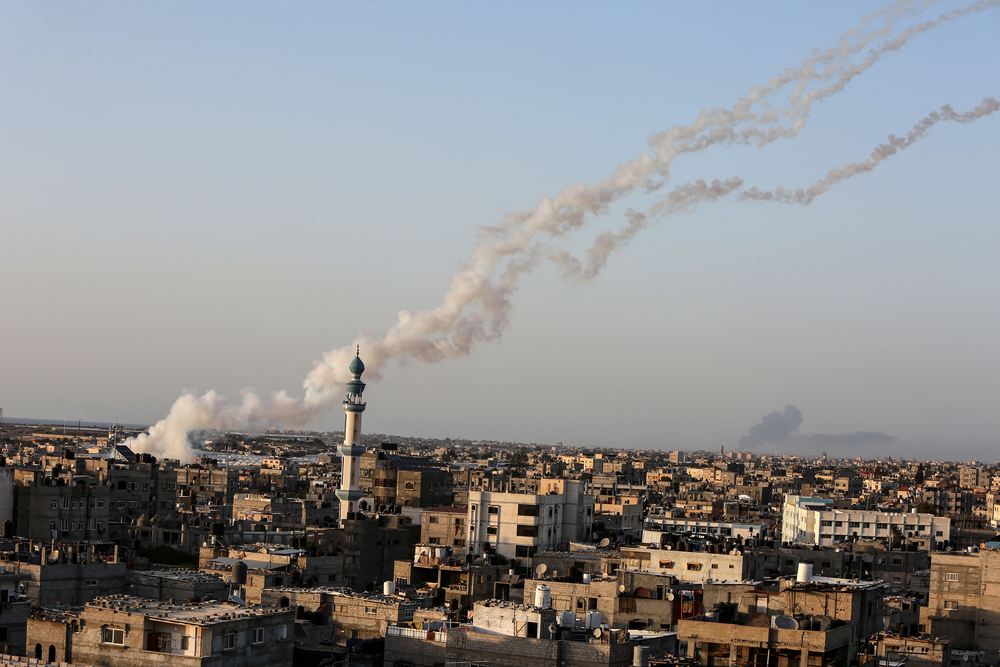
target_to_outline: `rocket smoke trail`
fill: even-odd
[[[675,127],[649,137],[650,150],[622,164],[598,183],[572,185],[553,196],[544,196],[534,208],[508,214],[499,224],[480,228],[473,253],[454,275],[439,307],[414,314],[403,310],[381,340],[363,333],[350,345],[326,353],[304,380],[305,397],[298,400],[281,391],[268,404],[248,391],[237,402],[211,392],[198,396],[187,392],[176,401],[167,417],[130,443],[134,449],[185,460],[191,456],[186,434],[193,429],[267,428],[281,424],[296,427],[312,421],[336,405],[357,343],[363,348],[368,377],[379,378],[379,370],[390,360],[408,358],[431,362],[467,356],[476,343],[499,340],[506,327],[521,277],[545,261],[553,264],[569,282],[594,280],[612,253],[644,229],[674,214],[693,211],[699,205],[733,195],[739,201],[807,204],[838,182],[875,169],[882,161],[927,136],[932,127],[942,121],[969,123],[1000,109],[997,100],[987,97],[976,109],[959,113],[946,106],[922,119],[904,138],[891,135],[867,160],[839,167],[805,189],[746,190],[740,177],[682,184],[667,188],[674,159],[715,146],[741,145],[762,147],[780,139],[793,139],[806,125],[812,105],[840,92],[856,77],[879,62],[883,55],[901,49],[914,37],[946,23],[999,5],[1000,0],[982,0],[899,30],[898,22],[923,14],[935,1],[895,1],[865,16],[833,46],[816,50],[801,64],[753,88],[730,108],[703,110],[692,125]],[[559,244],[591,220],[607,214],[613,204],[634,193],[656,193],[657,201],[645,211],[626,210],[626,224],[617,231],[602,230],[581,259],[560,248]]]

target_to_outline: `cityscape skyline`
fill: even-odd
[[[313,418],[310,428],[338,428],[339,390],[318,355],[362,346],[361,356],[373,371],[365,428],[386,433],[670,449],[775,449],[922,457],[948,447],[958,459],[990,458],[1000,422],[994,411],[998,284],[990,269],[1000,241],[989,199],[1000,135],[987,99],[999,91],[995,2],[972,6],[941,2],[921,14],[893,4],[861,22],[865,30],[885,27],[850,58],[822,61],[851,75],[840,91],[786,103],[791,85],[772,96],[781,120],[727,121],[736,138],[676,132],[706,119],[839,41],[858,44],[859,8],[778,6],[769,15],[726,5],[722,18],[691,8],[643,4],[570,17],[555,7],[385,9],[337,6],[290,13],[257,6],[234,18],[221,6],[212,8],[7,6],[3,36],[10,125],[4,170],[12,253],[0,266],[11,315],[2,352],[6,414],[158,421],[183,390],[216,406],[254,386],[261,398],[233,398],[232,410],[266,426],[284,414]],[[418,338],[399,333],[454,295],[464,270],[524,233],[522,212],[578,183],[593,184],[608,200],[585,204],[544,240],[492,266],[488,279],[501,292],[483,292],[456,316],[466,328],[419,326]],[[309,370],[321,380],[314,404],[298,389]],[[666,145],[679,153],[644,170]],[[818,76],[808,85],[821,90],[839,81]]]

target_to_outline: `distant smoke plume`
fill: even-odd
[[[398,312],[397,321],[380,339],[363,333],[350,345],[326,353],[304,380],[305,397],[299,402],[280,392],[269,405],[247,392],[240,403],[231,403],[211,392],[200,397],[188,393],[176,401],[168,416],[131,444],[138,450],[189,459],[186,433],[193,428],[265,427],[279,424],[302,425],[336,405],[357,343],[361,345],[368,378],[379,379],[382,366],[395,359],[414,359],[431,363],[467,356],[475,344],[498,340],[507,326],[520,278],[543,262],[552,263],[569,282],[589,282],[598,276],[611,254],[648,227],[673,214],[693,211],[699,206],[734,194],[739,200],[807,203],[837,182],[875,168],[883,159],[913,144],[941,119],[968,123],[996,110],[996,100],[988,99],[974,111],[958,114],[947,107],[928,117],[903,139],[892,136],[872,154],[871,160],[839,168],[806,189],[742,190],[743,179],[737,177],[680,184],[658,195],[660,199],[645,211],[626,210],[624,226],[616,231],[602,230],[582,257],[575,257],[558,245],[591,220],[609,214],[612,205],[635,193],[660,193],[669,184],[671,166],[677,157],[716,146],[741,145],[761,147],[783,138],[793,138],[804,128],[813,104],[834,95],[888,53],[899,50],[915,36],[966,15],[996,6],[1000,0],[982,0],[904,29],[897,26],[900,21],[921,15],[934,2],[897,0],[869,14],[833,46],[816,50],[801,64],[757,86],[728,109],[703,110],[692,125],[675,127],[649,137],[650,152],[643,152],[596,183],[573,185],[553,196],[544,196],[534,208],[511,213],[499,224],[480,228],[473,253],[454,275],[440,305],[430,311]]]
[[[787,405],[782,413],[776,411],[764,416],[760,423],[750,428],[747,436],[740,437],[739,445],[741,449],[751,449],[763,445],[778,445],[786,443],[795,433],[803,421],[802,414],[795,405]]]
[[[797,432],[803,421],[802,413],[795,405],[787,405],[782,413],[776,411],[764,416],[760,423],[750,428],[748,434],[739,439],[739,448],[745,450],[768,446],[781,448],[787,452],[796,451],[802,453],[824,449],[841,450],[863,445],[885,444],[895,441],[894,437],[883,433],[860,431],[848,434],[798,434]]]

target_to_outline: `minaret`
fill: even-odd
[[[364,365],[359,356],[360,352],[358,347],[357,357],[350,363],[349,369],[353,377],[346,385],[347,394],[343,404],[346,413],[344,442],[338,449],[342,459],[341,488],[335,492],[340,501],[340,521],[345,521],[348,513],[357,511],[357,504],[364,494],[360,489],[360,457],[365,451],[360,440],[361,420],[366,404],[361,400],[365,385],[360,379],[365,369]]]

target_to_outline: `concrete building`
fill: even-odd
[[[112,543],[91,543],[57,544],[54,548],[51,542],[32,542],[27,539],[0,543],[0,557],[8,570],[15,570],[23,576],[22,588],[34,606],[69,605],[81,605],[95,598],[125,592],[126,563],[118,558],[119,548]]]
[[[403,456],[395,453],[396,445],[388,444],[375,451],[366,452],[361,457],[360,487],[366,497],[371,500],[373,509],[396,506],[420,508],[450,505],[453,500],[453,476],[447,467],[423,457]]]
[[[752,579],[750,566],[753,561],[742,553],[691,551],[645,546],[621,547],[621,557],[622,567],[628,569],[673,576],[679,583],[698,583],[710,580],[741,581]]]
[[[920,631],[939,637],[951,637],[954,641],[952,649],[985,651],[987,661],[992,663],[1000,659],[1000,550],[984,549],[973,552],[934,552],[931,558],[930,584],[927,605],[920,610]]]
[[[829,546],[858,539],[876,540],[888,543],[903,540],[908,544],[916,544],[921,548],[932,549],[939,543],[950,539],[950,519],[929,514],[872,512],[864,510],[842,510],[829,507],[834,503],[831,499],[789,495],[785,497],[782,519],[782,541],[787,542]]]
[[[927,635],[917,636],[902,636],[895,634],[883,633],[878,636],[876,655],[886,664],[904,664],[908,667],[949,667],[953,664],[952,659],[951,647],[953,643],[952,639]],[[962,665],[969,665],[965,661]]]
[[[471,610],[473,602],[496,597],[496,585],[507,571],[506,567],[495,565],[486,565],[481,562],[470,564],[447,554],[444,547],[433,545],[416,545],[414,559],[396,561],[394,568],[394,581],[398,588],[412,586],[418,593],[432,596],[436,604],[443,604],[454,610]]]
[[[468,507],[459,507],[443,506],[426,509],[421,514],[421,544],[450,547],[450,552],[457,558],[463,559],[466,553]]]
[[[589,538],[594,515],[594,498],[585,482],[574,480],[540,480],[538,493],[515,493],[499,491],[469,491],[467,545],[470,554],[495,553],[509,558],[528,559],[541,550],[564,549],[570,542]]]
[[[760,538],[766,538],[770,536],[770,525],[765,523],[707,521],[702,520],[657,516],[648,520],[646,524],[647,528],[642,534],[643,543],[654,542],[659,542],[659,534],[672,532],[679,533],[691,533],[730,538],[738,537],[743,539]]]
[[[552,609],[543,609],[529,605],[514,605],[479,603],[475,609],[473,627],[451,627],[447,624],[439,624],[432,630],[390,626],[386,637],[385,650],[385,667],[432,667],[448,664],[488,665],[495,667],[627,667],[632,664],[636,646],[644,645],[650,656],[655,657],[674,651],[675,635],[667,633],[648,635],[633,641],[627,630],[602,632],[600,638],[594,638],[592,631],[557,629],[558,637],[552,637],[549,627],[556,618]]]
[[[881,630],[883,585],[879,584],[853,584],[845,580],[834,583],[794,583],[778,593],[763,590],[760,594],[741,595],[737,603],[718,605],[713,613],[678,621],[678,640],[687,643],[687,653],[706,667],[765,664],[777,667],[847,667],[852,664],[865,664],[863,654],[868,645],[868,640]]]
[[[284,587],[264,590],[262,598],[263,605],[278,606],[287,603],[294,609],[301,606],[306,612],[320,613],[323,625],[333,625],[335,633],[347,639],[366,639],[384,637],[389,626],[412,621],[416,610],[431,607],[432,600],[428,597],[408,599],[395,595],[386,595],[381,592],[359,593],[347,589],[323,587],[307,588],[293,588]]]
[[[186,601],[196,597],[199,601],[208,600],[227,600],[230,588],[229,582],[217,573],[196,572],[188,569],[172,569],[168,570],[129,571],[127,588],[130,595],[166,602],[170,600]]]
[[[80,608],[44,608],[27,621],[28,653],[51,662],[70,662],[101,667],[132,667],[137,664],[163,666],[269,667],[292,663],[294,611],[290,609],[241,607],[230,604],[172,604],[129,596],[114,596],[93,601]]]

